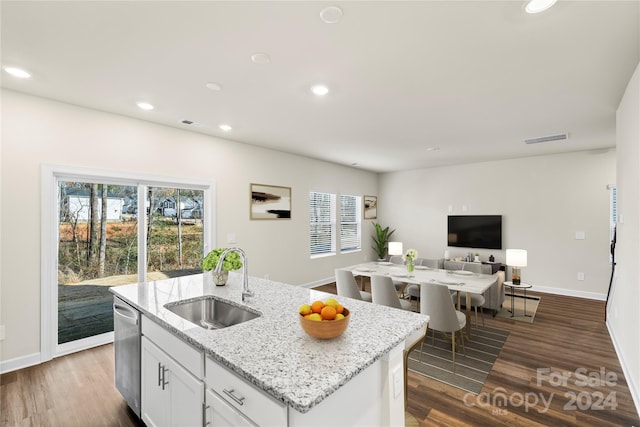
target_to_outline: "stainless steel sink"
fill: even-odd
[[[206,329],[220,329],[235,325],[261,316],[260,314],[254,311],[222,301],[213,297],[203,297],[195,300],[174,302],[165,305],[166,309],[196,325]]]

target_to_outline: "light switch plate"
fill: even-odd
[[[584,280],[584,272],[578,272],[577,275],[577,280],[582,281]]]
[[[575,239],[578,240],[584,240],[586,237],[586,235],[584,231],[576,231],[575,235]]]

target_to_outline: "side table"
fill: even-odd
[[[523,289],[524,305],[524,317],[531,317],[531,315],[528,315],[526,309],[526,304],[527,298],[526,293],[527,289],[531,289],[533,285],[525,283],[515,284],[509,281],[510,282],[504,282],[503,285],[511,288],[511,317],[515,316],[514,304],[515,290],[518,289]]]

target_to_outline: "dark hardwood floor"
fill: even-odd
[[[510,334],[479,396],[469,395],[464,391],[410,372],[408,379],[408,411],[424,426],[640,426],[640,422],[605,324],[603,302],[531,292],[542,297],[533,325],[484,315],[487,326],[509,330]],[[113,385],[113,345],[106,345],[58,358],[40,365],[0,375],[0,426],[140,426]],[[335,294],[335,285],[327,285],[316,289]]]
[[[640,426],[640,419],[634,405],[604,320],[604,302],[556,295],[528,292],[541,298],[533,325],[484,314],[485,325],[508,330],[510,334],[479,396],[469,395],[463,391],[412,372],[408,376],[408,411],[424,426]],[[333,293],[337,293],[333,284],[315,289]],[[365,278],[366,290],[370,290]]]

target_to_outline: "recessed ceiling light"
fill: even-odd
[[[524,8],[527,13],[533,14],[542,12],[550,8],[555,4],[557,0],[529,0]]]
[[[222,87],[219,83],[213,82],[209,82],[204,86],[209,89],[213,91],[219,91],[223,88]]]
[[[440,149],[440,147],[429,147],[425,149],[427,150],[425,151],[432,152],[439,151]]]
[[[13,67],[4,67],[4,70],[8,73],[15,77],[26,79],[31,77],[31,74],[24,70],[19,68]]]
[[[233,129],[232,128],[230,125],[226,124],[222,124],[218,126],[220,127],[219,128],[224,131],[227,132]]]
[[[153,110],[154,108],[155,107],[151,104],[146,102],[137,102],[137,106],[142,109],[145,110]]]
[[[311,90],[315,95],[319,96],[323,96],[329,93],[329,89],[327,86],[323,85],[316,85],[312,87]]]
[[[320,15],[321,20],[326,23],[331,24],[337,23],[341,20],[343,16],[343,12],[341,8],[337,6],[329,6],[321,10]]]
[[[260,53],[255,53],[251,55],[251,59],[253,63],[260,64],[266,64],[270,62],[270,57],[267,53],[263,53],[259,52]]]

